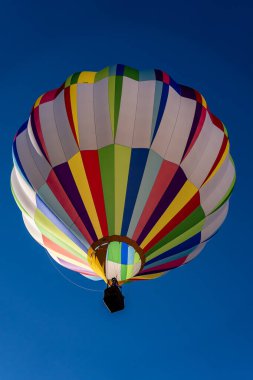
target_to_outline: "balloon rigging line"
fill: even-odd
[[[55,264],[52,258],[47,251],[48,250],[45,250],[52,265],[58,272],[62,277],[70,283],[84,290],[88,291],[99,292],[103,292],[103,290],[99,290],[90,288],[84,287],[74,282],[65,275],[62,272]]]

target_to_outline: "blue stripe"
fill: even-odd
[[[190,249],[198,245],[201,241],[201,232],[200,232],[189,239],[167,251],[155,258],[149,261],[148,264],[149,265],[153,263],[157,262],[163,259],[170,257],[179,253]]]
[[[128,181],[127,188],[125,206],[122,226],[121,235],[126,236],[129,226],[137,197],[142,178],[144,172],[147,159],[149,151],[149,149],[143,148],[132,149]]]
[[[121,264],[126,264],[127,266],[128,262],[128,244],[127,244],[123,242],[121,244]]]
[[[37,207],[54,225],[68,237],[80,248],[85,252],[87,252],[87,247],[79,241],[79,240],[69,229],[69,227],[66,227],[64,223],[52,212],[40,198],[37,193],[36,195],[36,201]]]
[[[18,155],[16,143],[16,139],[13,143],[12,148],[12,155],[15,168],[17,168],[24,179],[29,185],[33,188],[31,183],[28,178],[24,170]]]
[[[152,143],[153,141],[159,128],[162,118],[166,105],[169,92],[169,85],[165,83],[163,83],[162,92],[160,102],[159,109],[155,126],[152,138]]]

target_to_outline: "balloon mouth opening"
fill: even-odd
[[[119,284],[122,284],[139,273],[143,269],[145,262],[145,256],[143,251],[135,241],[125,236],[115,235],[106,236],[98,240],[91,245],[87,253],[89,263],[92,268],[108,285],[112,285],[112,279],[116,278]]]

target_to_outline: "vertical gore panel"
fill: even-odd
[[[120,235],[121,231],[123,217],[125,202],[127,186],[128,181],[129,169],[131,153],[131,149],[123,146],[115,145],[115,161],[114,165],[115,169],[115,234]]]
[[[70,169],[68,163],[64,163],[54,168],[54,170],[59,180],[67,195],[84,224],[93,240],[96,241],[97,237],[92,224],[83,203],[77,187],[73,177]]]
[[[127,191],[123,221],[121,234],[126,235],[128,230],[133,211],[141,182],[142,178],[144,172],[149,151],[148,149],[133,149],[131,157],[129,175],[128,180]]]
[[[91,192],[99,220],[103,235],[106,236],[108,235],[108,229],[106,213],[105,208],[104,196],[101,176],[100,169],[100,165],[98,151],[94,150],[95,151],[82,151],[81,154],[88,181]]]
[[[107,217],[108,229],[109,235],[113,235],[115,232],[115,194],[114,183],[115,179],[114,158],[114,145],[110,145],[100,149],[99,152],[99,157],[102,182],[105,204],[106,213]]]

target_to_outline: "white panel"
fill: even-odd
[[[224,221],[226,217],[228,212],[229,202],[227,201],[222,207],[212,214],[206,217],[206,220],[201,232],[201,241],[205,241],[206,240],[214,234],[222,224]]]
[[[25,181],[15,168],[12,170],[11,177],[11,183],[15,194],[20,203],[29,215],[33,217],[36,209],[37,208],[36,203],[36,195],[34,191],[31,188]]]
[[[174,163],[179,164],[182,158],[185,148],[188,139],[195,113],[196,105],[196,101],[188,98],[181,97],[180,107],[174,130],[167,151],[165,155],[165,159]]]
[[[59,137],[65,157],[67,161],[76,154],[79,150],[71,129],[68,119],[64,97],[64,91],[61,91],[58,95],[53,102],[54,116],[57,129]]]
[[[41,232],[40,232],[35,223],[33,219],[28,216],[24,213],[22,215],[24,223],[27,229],[31,235],[39,244],[43,246],[43,241]]]
[[[116,144],[124,145],[130,147],[132,146],[133,137],[134,129],[135,119],[137,108],[138,81],[131,79],[127,77],[123,77],[123,82],[121,100],[119,116],[116,136],[115,140]]]
[[[96,133],[94,113],[94,102],[93,104],[94,89],[93,84],[79,84],[77,87],[77,99],[78,119],[79,141],[80,150],[92,150],[97,149]]]
[[[105,269],[106,277],[109,281],[110,280],[115,277],[119,282],[121,279],[121,266],[119,263],[115,263],[111,261],[106,260],[106,264]]]
[[[131,146],[135,147],[142,148],[150,146],[153,111],[154,103],[155,87],[156,81],[142,81],[144,82],[139,82],[139,86],[137,102],[137,106],[135,122],[134,130],[133,145]]]
[[[182,163],[181,166],[185,173],[189,179],[196,187],[200,188],[205,179],[213,165],[219,153],[220,148],[222,144],[224,133],[219,129],[212,124],[209,114],[207,114],[203,127],[194,145]]]
[[[26,129],[21,134],[19,134],[16,140],[16,145],[19,158],[21,162],[21,164],[29,180],[36,191],[45,183],[45,180],[38,169],[36,163],[35,163],[29,147],[28,141],[29,137]],[[29,146],[32,146],[31,142]]]
[[[134,276],[139,273],[141,266],[141,261],[139,261],[139,262],[134,264],[133,267],[133,276]]]
[[[201,205],[206,215],[207,215],[216,207],[220,200],[224,197],[230,186],[233,180],[235,173],[234,167],[232,164],[228,155],[222,166],[212,179],[207,182],[200,190],[200,195]]]
[[[53,102],[55,101],[51,101],[40,105],[39,108],[39,116],[43,135],[50,161],[53,167],[66,161],[65,155],[63,151],[57,128],[55,121],[54,114],[54,107]]]
[[[36,150],[30,140],[30,138],[27,130],[26,138],[27,136],[27,145],[30,152],[31,156],[34,161],[37,168],[41,174],[44,179],[46,180],[52,168],[48,161],[45,157],[44,155],[38,154]]]
[[[202,251],[206,244],[207,243],[200,243],[194,251],[188,255],[186,261],[183,263],[185,264],[192,260],[199,255],[201,251]]]
[[[110,118],[109,107],[108,84],[108,78],[104,78],[103,80],[94,83],[94,108],[95,120],[96,130],[97,144],[98,148],[100,148],[114,143],[113,138],[111,125]]]
[[[151,147],[154,151],[158,153],[160,156],[164,158],[166,152],[172,136],[176,122],[179,110],[180,104],[180,97],[178,93],[171,87],[169,87],[169,93],[166,105],[162,119],[158,130],[155,138]]]
[[[30,116],[27,124],[27,129],[30,141],[36,151],[38,155],[43,156],[43,154],[40,149],[34,136],[31,124],[31,119]]]

